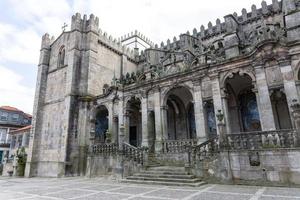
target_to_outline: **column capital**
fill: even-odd
[[[192,80],[193,87],[194,86],[201,86],[201,81],[202,83],[201,79],[196,79]]]
[[[168,108],[168,106],[161,106],[162,111],[163,110],[167,110]]]
[[[151,89],[153,92],[154,93],[160,92],[160,87],[158,86],[156,86]]]
[[[282,67],[286,66],[290,66],[291,64],[291,60],[287,59],[281,59],[277,61],[279,66]]]
[[[208,75],[211,80],[214,79],[219,79],[219,75],[218,72],[212,72]]]

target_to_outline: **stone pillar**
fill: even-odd
[[[129,141],[130,127],[130,118],[129,113],[126,109],[125,111],[124,116],[124,142],[128,143],[129,145]]]
[[[113,131],[113,117],[114,113],[113,108],[113,103],[109,103],[111,104],[108,104],[108,134],[109,132],[111,139],[110,137],[111,142],[113,142],[115,137]]]
[[[221,92],[219,81],[219,77],[216,75],[212,77],[211,80],[212,87],[213,99],[214,108],[216,121],[217,123],[218,116],[217,116],[219,112],[223,113],[225,119],[225,123],[228,117],[228,113],[224,113],[222,97]],[[217,134],[220,135],[219,129],[217,127]],[[224,124],[225,128],[230,124]]]
[[[206,136],[205,125],[205,120],[203,110],[203,105],[201,89],[201,81],[196,81],[193,83],[194,101],[194,110],[195,120],[196,130],[197,142],[200,143],[205,142],[203,141],[207,140]]]
[[[122,148],[122,144],[124,141],[125,133],[124,116],[124,101],[122,100],[120,100],[118,106],[118,114],[119,112],[118,121],[119,124],[118,125],[119,129],[118,134],[119,132],[118,139],[119,146],[120,150]]]
[[[113,118],[113,128],[112,126],[113,140],[112,139],[113,143],[117,144],[118,142],[118,138],[119,140],[118,135],[118,131],[119,133],[118,128],[118,116],[114,115]]]
[[[299,102],[295,100],[291,106],[293,113],[293,118],[295,126],[296,132],[296,136],[297,142],[296,147],[300,147],[300,106]]]
[[[162,149],[163,130],[162,123],[161,103],[160,91],[158,90],[156,90],[153,95],[154,104],[155,122],[155,135],[156,133],[155,150],[157,151],[161,151]]]
[[[221,92],[222,104],[224,113],[224,117],[226,114],[225,120],[224,118],[225,122],[224,126],[226,130],[227,135],[228,134],[231,134],[231,125],[229,116],[228,107],[228,102],[227,93],[226,95],[223,89]]]
[[[294,78],[294,76],[290,62],[291,61],[281,61],[283,62],[279,62],[279,64],[282,76],[283,77],[284,89],[286,96],[290,114],[291,118],[293,118],[293,111],[291,108],[291,107],[294,103],[293,101],[297,100],[297,102],[299,102],[296,84]],[[295,127],[295,123],[292,123],[294,127]],[[295,120],[291,119],[292,122]]]
[[[163,140],[167,140],[169,138],[168,133],[167,115],[167,113],[168,107],[166,106],[161,106],[161,112],[162,120],[161,118],[162,128],[162,136]]]
[[[148,147],[149,145],[148,127],[148,100],[146,96],[142,98],[141,105],[142,113],[141,111],[142,115],[142,146]]]
[[[273,112],[270,97],[269,91],[266,78],[264,66],[260,65],[259,66],[255,66],[256,82],[257,89],[258,93],[257,103],[259,108],[260,114],[259,112],[261,125],[263,131],[274,130],[276,129]]]

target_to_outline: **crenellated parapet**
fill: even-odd
[[[99,36],[99,40],[98,42],[103,45],[119,54],[124,54],[133,60],[137,60],[135,58],[135,54],[134,50],[130,48],[125,46],[126,45],[122,45],[122,43],[120,39],[113,38],[112,36],[107,34],[106,32],[102,32],[102,30],[100,29],[98,30]]]
[[[261,6],[252,5],[250,11],[243,7],[240,15],[235,13],[224,16],[224,21],[217,19],[215,23],[209,22],[207,26],[201,25],[198,31],[195,27],[192,32],[188,31],[182,34],[178,37],[174,37],[163,42],[159,46],[155,45],[141,53],[139,57],[140,68],[145,72],[144,77],[159,77],[188,70],[198,66],[204,66],[210,64],[225,62],[229,60],[241,57],[246,57],[252,54],[259,46],[269,42],[277,43],[285,45],[292,41],[296,41],[300,39],[300,0],[273,0],[269,6],[266,1],[262,1]]]
[[[77,30],[80,31],[92,31],[97,32],[99,28],[99,18],[94,16],[95,15],[91,14],[88,19],[86,14],[85,16],[84,14],[83,18],[82,18],[80,13],[76,13],[76,14],[72,16],[71,27],[71,31]]]

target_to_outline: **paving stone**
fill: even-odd
[[[213,188],[209,190],[211,190],[219,192],[223,192],[238,193],[251,194],[255,194],[259,188],[260,187],[246,186],[238,186],[234,185],[236,186],[230,185],[218,185]]]
[[[176,199],[181,199],[190,195],[197,192],[198,191],[188,191],[180,190],[166,189],[162,189],[160,190],[151,192],[144,195],[142,196],[157,197],[162,197]]]
[[[205,192],[194,196],[189,200],[249,200],[251,197],[251,195],[233,194],[227,194],[217,193]]]
[[[1,199],[5,200],[4,199],[6,200],[15,199],[28,197],[32,196],[28,194],[24,194],[15,192],[11,193],[13,192],[5,192],[1,191],[0,194],[0,199],[3,200]]]
[[[91,190],[100,191],[107,190],[111,190],[116,188],[120,188],[121,186],[106,185],[93,185],[95,186],[90,186],[83,189]]]
[[[284,196],[299,197],[300,199],[300,188],[279,188],[273,187],[275,188],[266,188],[266,189],[263,194],[266,195],[277,195]]]
[[[60,191],[53,193],[49,193],[42,196],[56,197],[59,198],[68,199],[78,197],[85,195],[92,194],[96,192],[93,192],[85,190],[63,190],[65,191]]]
[[[299,200],[300,198],[296,198],[284,197],[279,197],[271,196],[273,197],[269,196],[263,196],[258,199],[259,200]]]
[[[112,193],[117,193],[132,194],[139,194],[152,191],[152,190],[156,190],[152,188],[140,187],[122,187],[124,188],[115,189],[108,191]]]
[[[93,200],[116,200],[125,199],[129,197],[130,197],[130,195],[120,194],[113,194],[101,193],[97,193],[95,194],[94,194],[82,197],[74,198],[72,199],[76,199]]]
[[[130,200],[166,200],[161,198],[147,197],[133,197],[135,198],[130,198]]]

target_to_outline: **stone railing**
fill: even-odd
[[[276,130],[272,131],[249,132],[237,134],[230,134],[226,135],[227,141],[227,145],[228,149],[235,150],[239,150],[243,149],[250,150],[258,149],[279,148],[292,148],[297,146],[297,135],[295,131],[296,130]]]
[[[191,139],[187,139],[183,140],[165,140],[162,142],[163,148],[163,153],[183,153],[187,152],[188,149],[193,146],[197,144],[197,140]]]
[[[205,159],[213,156],[219,153],[219,137],[217,136],[204,142],[191,148],[191,161],[193,165],[194,163],[195,165],[196,161],[201,161]]]
[[[123,154],[125,157],[130,159],[138,163],[143,165],[144,160],[143,156],[144,158],[144,150],[133,146],[127,143],[123,143],[122,148],[123,148],[122,151],[123,149]]]
[[[107,154],[111,155],[112,154],[116,154],[118,151],[118,145],[116,144],[94,144],[96,145],[92,145],[92,153],[95,154]]]

